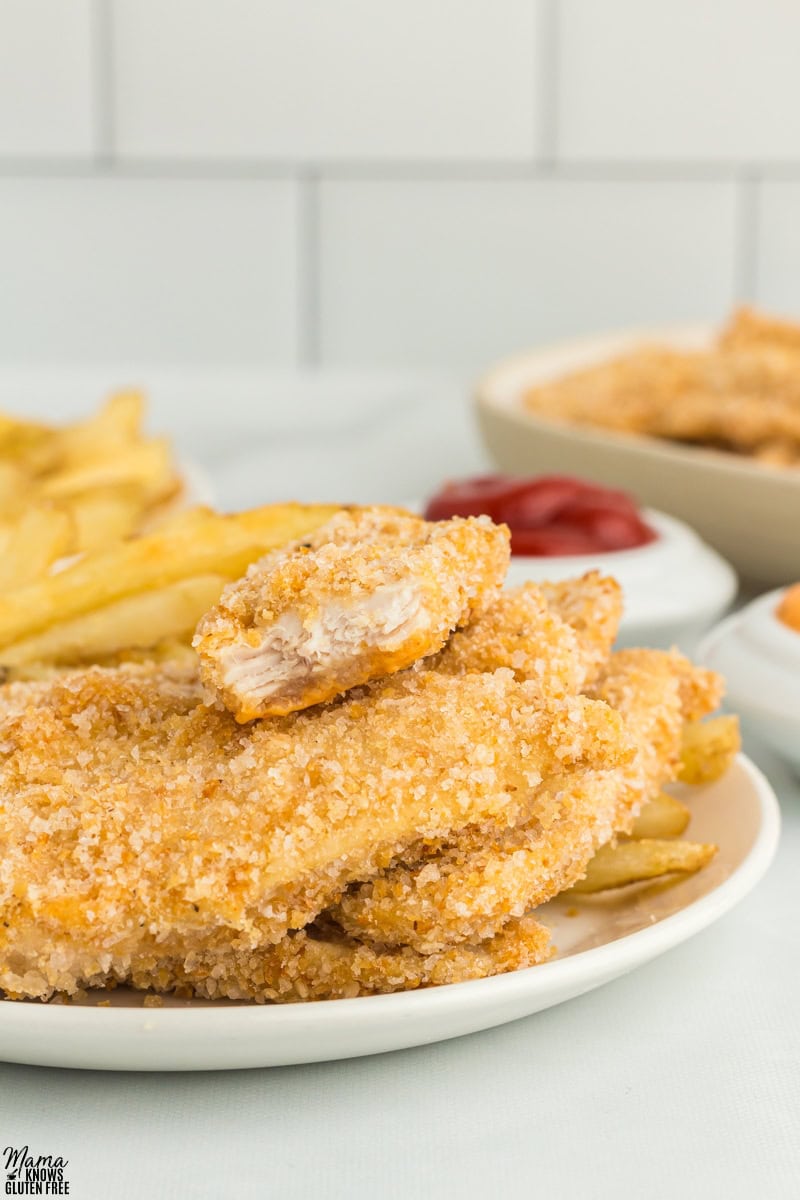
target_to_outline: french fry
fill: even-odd
[[[0,513],[12,513],[20,510],[20,503],[30,491],[30,482],[29,477],[22,466],[15,462],[0,459]]]
[[[689,823],[691,816],[689,808],[676,799],[665,793],[659,793],[643,806],[631,832],[631,837],[641,839],[655,839],[678,836],[684,832]]]
[[[112,668],[128,663],[141,664],[166,663],[181,667],[196,667],[196,655],[188,639],[166,638],[152,646],[125,648],[109,654],[97,655],[89,665]],[[81,668],[87,663],[75,663],[33,662],[14,667],[0,666],[0,683],[31,681],[47,681]]]
[[[0,455],[4,458],[23,460],[39,454],[53,440],[53,430],[44,425],[0,414]],[[32,469],[29,461],[25,466]]]
[[[642,839],[619,842],[616,846],[608,845],[601,848],[590,862],[584,879],[575,884],[570,891],[579,894],[591,894],[675,873],[690,874],[707,865],[718,851],[714,845],[667,840]]]
[[[154,439],[150,441],[123,447],[115,454],[93,460],[89,459],[53,472],[40,485],[40,495],[53,499],[67,497],[92,489],[134,484],[139,486],[150,503],[162,498],[175,488],[176,483],[172,468],[170,448],[166,440]]]
[[[0,525],[0,590],[31,584],[42,576],[56,559],[69,552],[74,536],[74,526],[68,513],[53,506],[37,504],[26,508],[19,517]]]
[[[741,742],[738,718],[731,715],[723,715],[700,722],[687,722],[683,730],[679,779],[688,784],[699,785],[714,782],[726,772],[741,746]]]
[[[87,419],[54,431],[54,438],[58,461],[66,469],[86,462],[109,457],[123,449],[141,443],[141,429],[144,407],[144,399],[141,393],[134,391],[123,391],[111,395],[98,410]]]
[[[77,553],[93,553],[106,548],[132,535],[138,528],[147,509],[144,498],[135,486],[117,488],[98,488],[72,497],[65,503],[71,512],[75,528],[75,542],[72,550]]]
[[[53,625],[106,606],[129,595],[164,587],[181,579],[210,574],[233,578],[244,573],[247,566],[268,551],[317,528],[338,511],[338,506],[289,504],[270,506],[231,516],[209,515],[186,527],[133,539],[95,555],[87,556],[55,575],[0,595],[0,647],[25,640]]]
[[[190,635],[202,614],[217,601],[226,582],[225,576],[210,574],[181,580],[157,589],[128,596],[70,620],[56,622],[40,634],[6,647],[0,653],[0,663],[13,672],[33,664],[58,664],[84,661],[93,662],[123,650],[152,647],[166,639],[181,639]]]
[[[139,438],[144,415],[145,401],[142,392],[137,389],[125,389],[109,396],[99,413],[99,421],[108,436],[116,436],[125,442]]]
[[[199,529],[208,518],[215,516],[214,510],[207,506],[192,506],[194,507],[164,512],[160,511],[154,516],[149,514],[142,532],[146,534],[155,533],[162,534],[173,533],[190,529]]]

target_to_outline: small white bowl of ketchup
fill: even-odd
[[[512,556],[506,584],[513,587],[527,581],[559,580],[598,570],[617,579],[623,590],[625,606],[618,644],[692,649],[697,638],[728,608],[737,591],[737,579],[732,567],[685,523],[655,510],[640,509],[628,494],[567,476],[514,477],[493,475],[447,483],[423,508],[428,519],[485,514],[511,528]]]

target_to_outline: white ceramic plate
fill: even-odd
[[[779,589],[761,597],[730,617],[710,632],[699,647],[697,658],[724,675],[726,682],[726,705],[740,714],[757,735],[786,759],[796,770],[800,772],[800,634],[789,628],[777,618],[775,612],[784,590]]]
[[[651,342],[686,350],[707,346],[713,337],[711,328],[670,327],[659,329],[642,329],[540,348],[497,364],[478,382],[476,394],[479,425],[492,456],[502,469],[514,474],[570,473],[631,492],[639,501],[686,521],[729,560],[744,577],[772,586],[790,582],[796,577],[800,546],[800,470],[782,470],[761,465],[741,456],[649,438],[563,424],[536,415],[522,405],[522,396],[530,387],[620,355]]]
[[[81,1007],[0,1001],[0,1059],[39,1065],[122,1070],[196,1070],[244,1068],[293,1064],[353,1057],[427,1044],[503,1024],[590,991],[665,952],[721,917],[756,885],[772,861],[779,835],[779,806],[769,783],[751,762],[741,755],[723,780],[702,789],[682,789],[695,814],[686,836],[719,844],[719,855],[707,869],[674,885],[637,886],[603,897],[555,901],[541,909],[542,920],[552,928],[560,956],[547,964],[486,980],[385,996],[270,1007],[173,1001],[160,1008],[142,1008],[142,997],[122,991],[113,994],[112,1007],[96,1008],[96,995]],[[567,915],[576,906],[578,916]]]

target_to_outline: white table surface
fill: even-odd
[[[0,1135],[2,1143],[69,1158],[70,1195],[80,1200],[247,1197],[463,1197],[718,1200],[782,1200],[800,1195],[800,788],[773,756],[746,738],[746,747],[772,781],[782,799],[784,830],[777,861],[756,892],[713,928],[633,974],[560,1007],[498,1029],[434,1046],[361,1060],[272,1070],[175,1075],[78,1072],[0,1064]],[[180,377],[177,373],[105,371],[0,376],[0,406],[41,413],[75,412],[90,406],[103,384],[146,378],[152,383],[155,425],[172,429],[182,450],[208,468],[221,504],[232,507],[285,498],[392,502],[423,494],[446,476],[485,466],[472,426],[464,387],[436,376]]]

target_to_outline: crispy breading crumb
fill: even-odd
[[[249,952],[225,952],[211,956],[191,952],[181,959],[161,964],[156,970],[149,960],[133,962],[132,979],[136,986],[157,986],[166,991],[189,988],[192,995],[211,1000],[229,999],[271,1003],[286,1003],[345,998],[463,982],[532,966],[547,960],[552,954],[549,931],[531,916],[510,922],[499,935],[476,946],[457,946],[424,956],[407,947],[393,950],[363,943],[348,937],[330,921],[287,936],[276,945]]]

